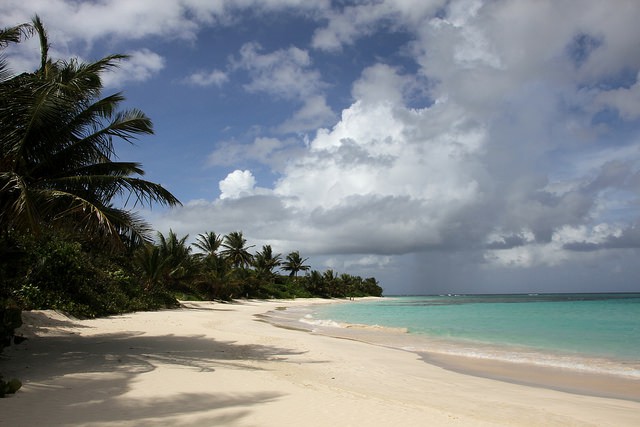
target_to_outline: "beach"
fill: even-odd
[[[358,426],[632,426],[640,424],[640,401],[589,395],[492,379],[496,372],[484,374],[481,365],[464,372],[450,371],[411,352],[270,325],[259,316],[269,311],[330,301],[316,300],[242,301],[227,304],[208,302],[184,302],[182,309],[128,314],[91,320],[77,320],[52,311],[24,312],[24,324],[20,331],[29,340],[6,349],[0,357],[0,371],[7,377],[19,377],[25,385],[16,395],[0,400],[0,424],[16,426]]]

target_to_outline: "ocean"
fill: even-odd
[[[317,305],[270,314],[273,322],[282,326],[299,328],[322,334],[360,340],[419,353],[451,355],[514,363],[521,363],[622,377],[640,380],[640,294],[532,294],[526,295],[463,295],[388,297],[382,299]]]

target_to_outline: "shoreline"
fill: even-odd
[[[411,340],[422,341],[425,337],[410,334],[402,328],[371,327],[366,325],[340,324],[330,321],[334,325],[325,323],[315,324],[300,323],[298,327],[289,318],[277,317],[273,311],[257,316],[262,320],[275,326],[342,339],[347,339],[361,342],[371,345],[387,347],[418,354],[424,362],[456,373],[532,387],[536,387],[586,396],[627,400],[640,403],[640,380],[634,377],[554,366],[536,364],[529,362],[520,362],[435,351],[422,348],[416,350]],[[420,347],[428,347],[426,340]],[[402,335],[402,339],[398,340],[398,334]]]
[[[76,320],[55,312],[26,312],[23,330],[30,340],[5,350],[0,359],[0,373],[23,380],[23,387],[16,395],[0,400],[0,424],[111,427],[156,425],[209,426],[353,426],[424,425],[425,421],[434,426],[489,426],[572,425],[633,426],[639,421],[640,404],[634,401],[579,395],[458,373],[427,363],[417,353],[276,327],[258,318],[268,312],[330,302],[326,300],[251,301],[229,303],[185,302],[182,309],[154,312],[143,312],[90,320]]]
[[[604,374],[588,373],[567,369],[522,363],[511,363],[503,361],[434,353],[421,352],[424,361],[454,372],[531,387],[535,387],[574,394],[601,398],[620,399],[640,403],[640,382],[634,379]]]

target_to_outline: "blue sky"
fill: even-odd
[[[640,149],[640,49],[640,6],[635,0],[597,1],[452,0],[306,1],[301,0],[139,1],[4,0],[0,6],[0,26],[12,26],[39,14],[49,31],[52,56],[92,60],[115,52],[132,55],[117,71],[105,76],[106,92],[124,91],[127,107],[141,108],[154,122],[156,135],[117,148],[120,159],[141,161],[149,179],[164,185],[185,204],[172,210],[157,207],[142,212],[157,230],[195,237],[204,231],[243,231],[251,245],[271,244],[278,253],[299,250],[315,268],[377,277],[387,293],[640,291],[639,231]],[[8,53],[16,72],[37,67],[37,40],[29,40]]]

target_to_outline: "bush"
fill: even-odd
[[[5,382],[2,376],[0,374],[0,398],[4,397],[8,394],[13,394],[17,392],[22,386],[21,381],[15,378]]]
[[[177,302],[170,294],[159,288],[152,293],[145,292],[142,285],[133,272],[131,257],[113,252],[108,249],[82,244],[67,236],[52,234],[38,240],[30,240],[26,246],[21,275],[14,280],[14,289],[11,294],[23,309],[56,309],[78,317],[86,318],[176,306]]]
[[[9,346],[14,336],[15,330],[22,325],[21,312],[20,308],[9,302],[0,303],[0,352],[5,347]]]

